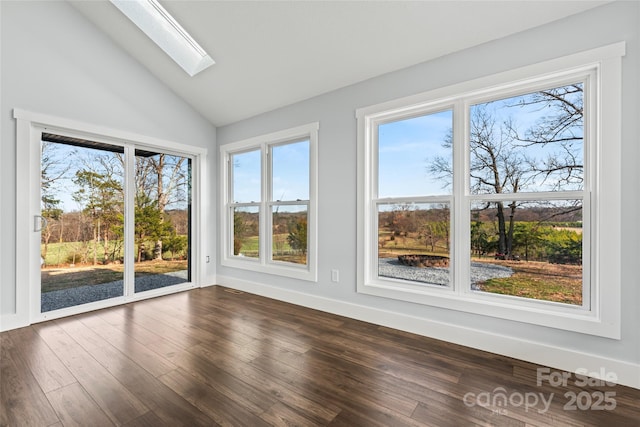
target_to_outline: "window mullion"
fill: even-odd
[[[224,246],[223,251],[224,256],[230,256],[234,254],[234,249],[233,245],[234,237],[234,232],[233,197],[234,188],[233,187],[233,177],[232,156],[229,152],[224,154],[223,173],[223,192],[224,202],[223,231],[224,235],[222,241]]]
[[[261,212],[260,219],[260,263],[265,266],[272,257],[272,239],[270,230],[272,226],[272,215],[270,203],[272,199],[272,182],[271,146],[266,143],[261,146],[262,156],[261,199],[260,208]]]
[[[135,254],[135,209],[136,197],[135,174],[135,147],[126,145],[124,159],[125,159],[124,168],[125,175],[124,178],[125,189],[124,230],[124,254]],[[127,296],[133,295],[135,291],[134,287],[135,277],[134,265],[132,256],[127,256],[124,262],[124,295]]]
[[[469,143],[469,105],[465,102],[459,101],[454,104],[453,113],[453,154],[454,158],[453,195],[452,219],[453,265],[452,269],[454,280],[452,280],[454,293],[462,294],[470,291],[470,258],[468,252],[470,245],[470,235],[468,213],[469,202],[468,198],[469,186],[468,174],[469,166],[469,155],[468,151]]]

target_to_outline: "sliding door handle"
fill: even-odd
[[[48,222],[46,218],[40,215],[35,215],[34,218],[34,232],[38,232],[42,231],[42,229],[47,227]]]

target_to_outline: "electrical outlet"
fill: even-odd
[[[331,278],[332,282],[339,282],[339,270],[335,269],[334,268],[331,272]]]

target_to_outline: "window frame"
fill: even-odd
[[[358,272],[357,291],[361,293],[572,331],[620,339],[620,251],[621,231],[617,221],[611,219],[611,212],[620,212],[620,151],[621,59],[625,51],[624,41],[615,44],[407,97],[356,110],[358,124]],[[377,155],[377,126],[384,123],[442,111],[448,108],[453,109],[453,164],[454,174],[451,206],[451,286],[426,286],[400,280],[381,279],[377,274],[378,239],[377,214]],[[587,110],[584,129],[585,183],[582,191],[501,194],[471,194],[468,174],[470,161],[468,145],[470,106],[491,100],[497,100],[579,81],[585,82],[584,103]],[[588,302],[580,306],[473,291],[469,280],[470,208],[473,200],[537,200],[582,198],[584,222],[588,224],[583,240],[583,297]],[[419,199],[426,202],[447,197],[435,196]]]
[[[386,282],[393,282],[395,286],[400,286],[405,290],[421,292],[422,288],[427,287],[438,294],[441,289],[451,289],[454,284],[454,272],[456,261],[455,254],[454,211],[454,197],[453,190],[450,194],[434,195],[422,195],[391,197],[379,197],[379,178],[378,169],[379,161],[378,150],[371,149],[371,208],[371,230],[377,238],[371,240],[376,242],[369,256],[370,269],[368,276],[376,285],[384,287]],[[445,203],[449,205],[450,237],[450,260],[449,285],[445,287],[440,285],[414,282],[395,278],[380,279],[376,271],[378,267],[378,248],[379,213],[378,206],[386,204],[405,204],[403,203],[422,204],[430,204]],[[439,113],[452,110],[452,125],[453,127],[454,104],[448,101],[431,103],[404,111],[404,109],[387,111],[372,119],[369,125],[372,139],[377,141],[379,126],[390,123]],[[455,150],[452,146],[452,162],[455,157]],[[358,219],[362,218],[359,214]]]
[[[315,282],[317,281],[317,147],[319,122],[312,123],[227,144],[220,146],[221,191],[223,202],[221,208],[221,265],[236,268],[277,275]],[[272,194],[273,169],[272,164],[272,147],[301,142],[309,140],[309,200],[275,200]],[[273,259],[272,224],[273,215],[272,210],[274,206],[307,205],[307,265],[299,264]],[[235,203],[231,198],[233,194],[233,167],[230,160],[233,155],[254,151],[260,150],[261,166],[261,201]],[[257,205],[259,212],[259,258],[233,255],[233,210],[237,207],[252,207]]]

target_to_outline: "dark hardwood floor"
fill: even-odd
[[[554,387],[547,381],[537,386],[537,365],[300,307],[220,287],[211,287],[167,296],[39,324],[0,334],[0,426],[183,426],[211,425],[260,426],[456,426],[479,425],[514,426],[640,426],[640,390],[610,385],[581,386],[582,378],[570,376],[565,387]],[[557,379],[562,373],[551,369],[547,373]]]

